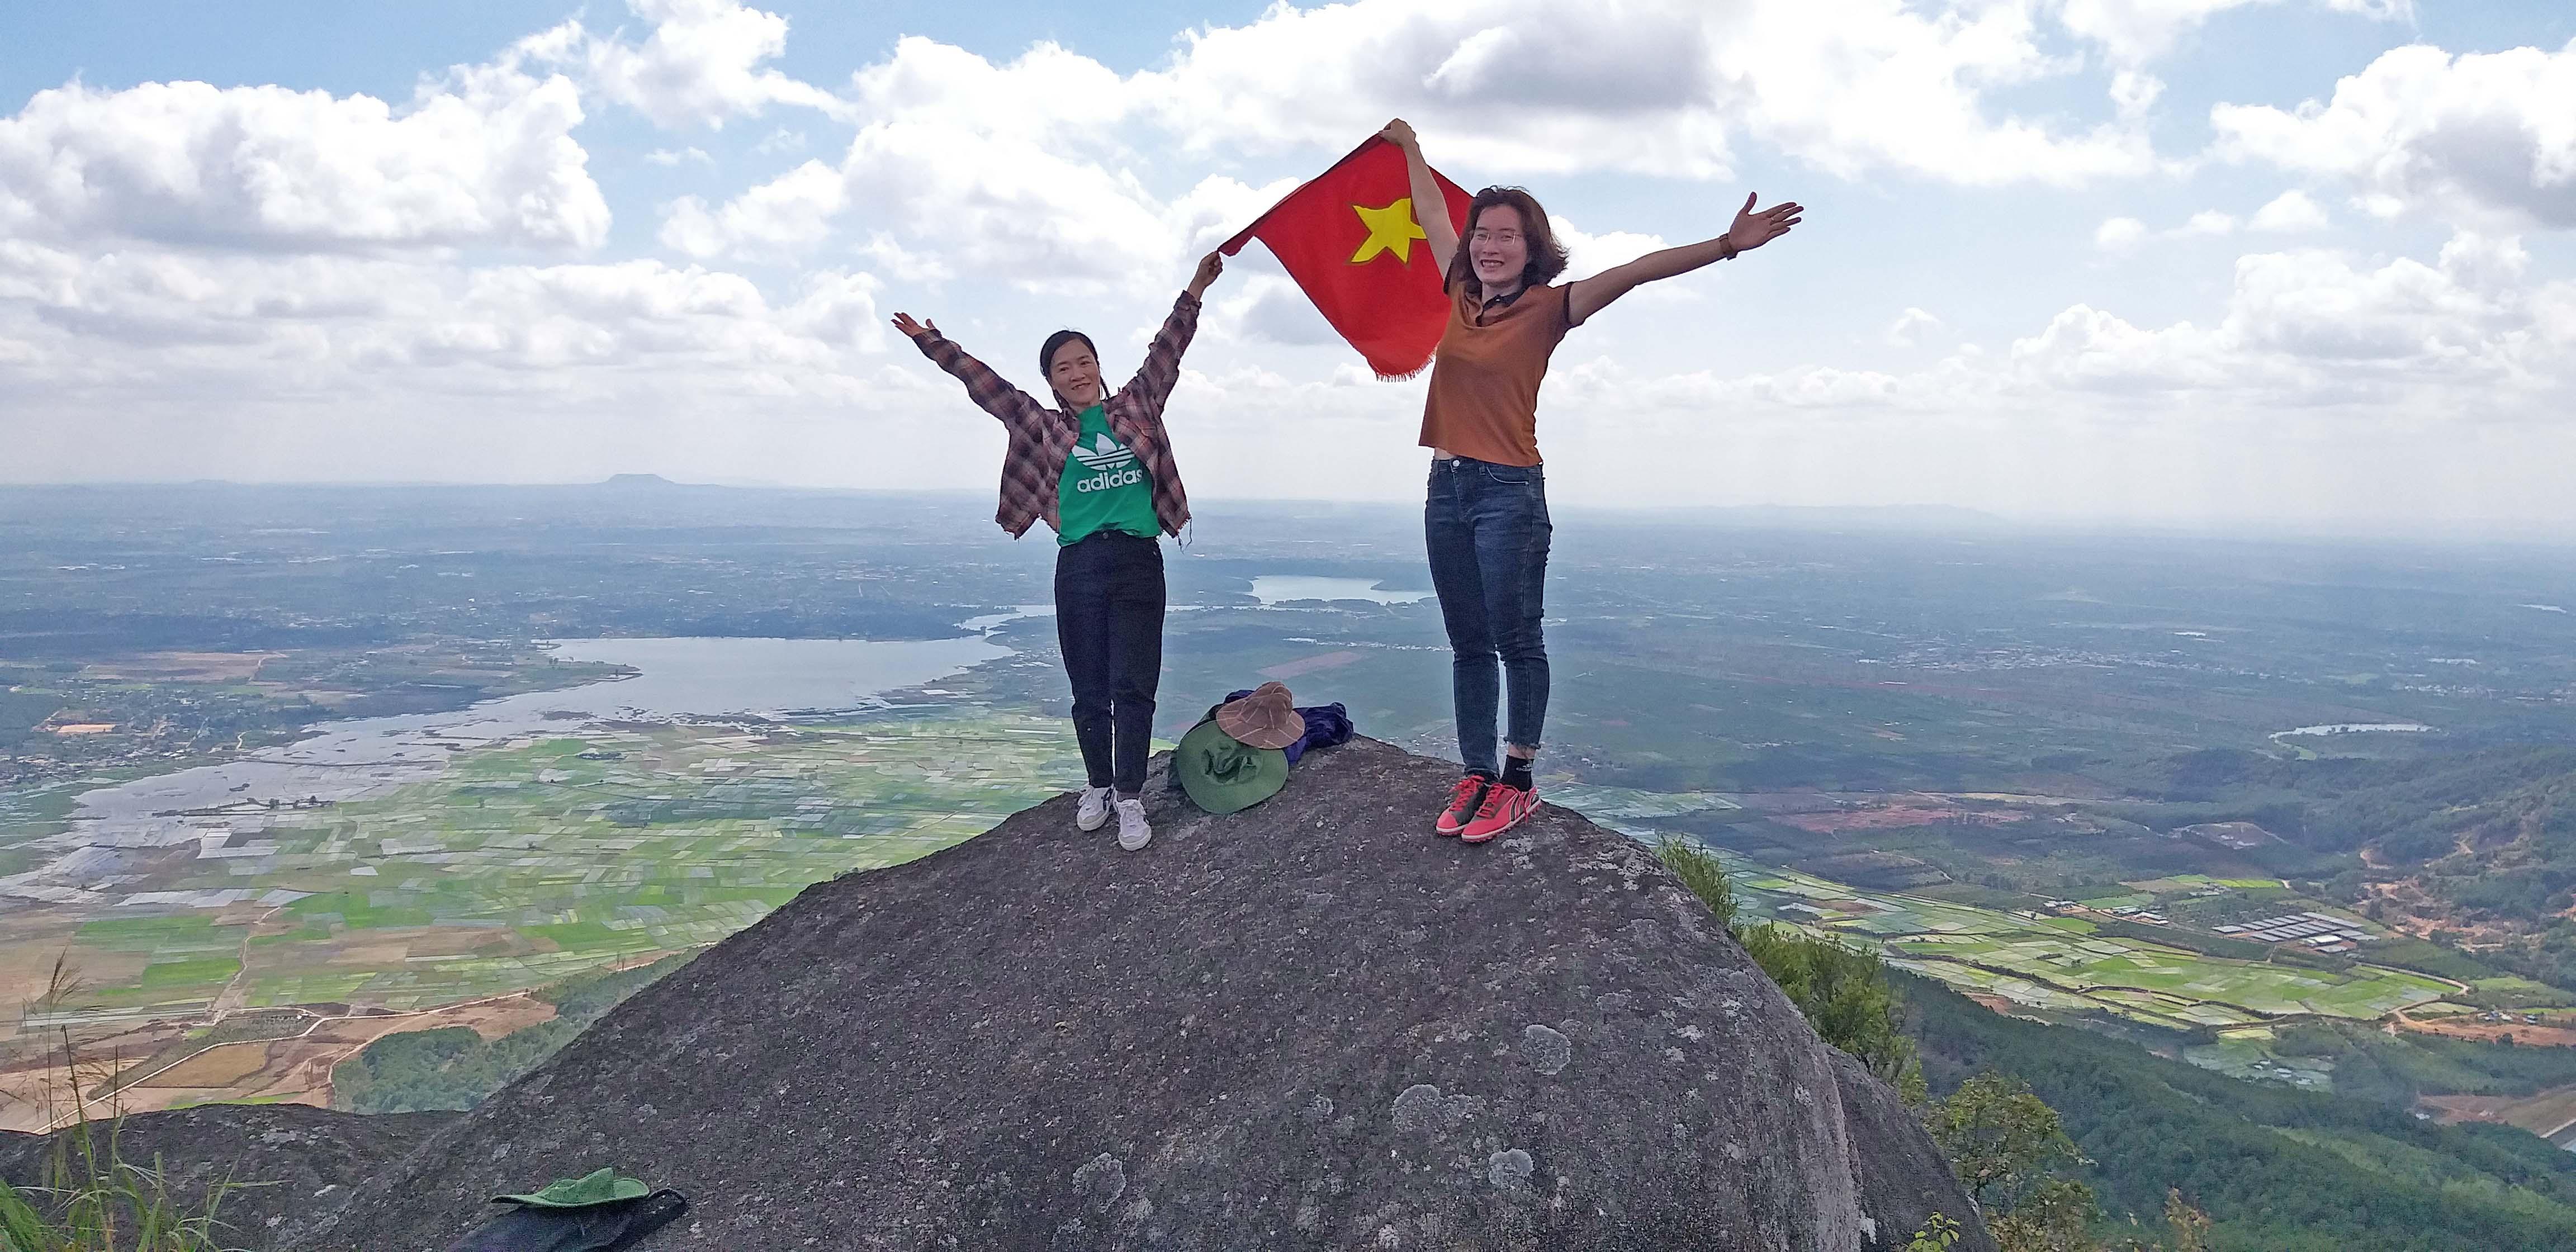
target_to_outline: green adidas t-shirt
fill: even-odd
[[[1059,544],[1070,545],[1099,532],[1113,530],[1148,538],[1158,537],[1160,528],[1145,470],[1132,452],[1110,430],[1102,406],[1093,405],[1080,413],[1080,431],[1059,480]]]

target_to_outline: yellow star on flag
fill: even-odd
[[[1365,263],[1382,252],[1392,251],[1400,263],[1409,262],[1410,241],[1427,238],[1425,231],[1414,219],[1410,197],[1405,197],[1381,208],[1369,208],[1355,204],[1351,206],[1370,233],[1350,259],[1353,264]]]

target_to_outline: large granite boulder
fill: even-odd
[[[611,1165],[689,1194],[694,1210],[640,1246],[647,1252],[765,1249],[1747,1249],[1846,1252],[1897,1247],[1936,1209],[1965,1222],[1969,1252],[1992,1247],[1971,1207],[1898,1097],[1831,1048],[1644,847],[1560,808],[1481,848],[1428,831],[1455,768],[1364,739],[1307,758],[1278,798],[1236,815],[1211,818],[1155,785],[1156,841],[1137,855],[1074,828],[1069,796],[1023,811],[986,835],[912,864],[823,883],[622,1005],[548,1061],[314,1218],[292,1245],[317,1252],[438,1250],[488,1211],[484,1197]]]

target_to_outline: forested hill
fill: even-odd
[[[1937,1094],[1989,1068],[2020,1076],[2062,1116],[2066,1130],[2093,1165],[2091,1178],[2107,1210],[2153,1217],[2172,1186],[2217,1221],[2214,1248],[2222,1252],[2556,1252],[2576,1246],[2576,1156],[2511,1126],[2439,1126],[2382,1103],[2241,1081],[2162,1057],[2124,1040],[2002,1016],[1928,980],[1896,974],[1909,1004],[1927,1078]]]
[[[2361,855],[2332,888],[2380,920],[2419,931],[2438,929],[2480,954],[2564,987],[2576,987],[2576,811],[2576,746],[2523,745],[2383,758],[2349,757],[2297,761],[2238,750],[2207,750],[2172,758],[2141,790],[2166,804],[2163,821],[2249,819],[2316,853]]]

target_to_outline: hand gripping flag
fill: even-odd
[[[1431,360],[1449,317],[1442,272],[1429,247],[1415,245],[1427,237],[1412,206],[1405,156],[1395,145],[1375,135],[1322,174],[1296,189],[1220,248],[1232,256],[1252,237],[1266,244],[1337,332],[1362,354],[1379,378],[1394,379],[1416,374]],[[1472,197],[1434,172],[1453,224],[1464,217]]]

